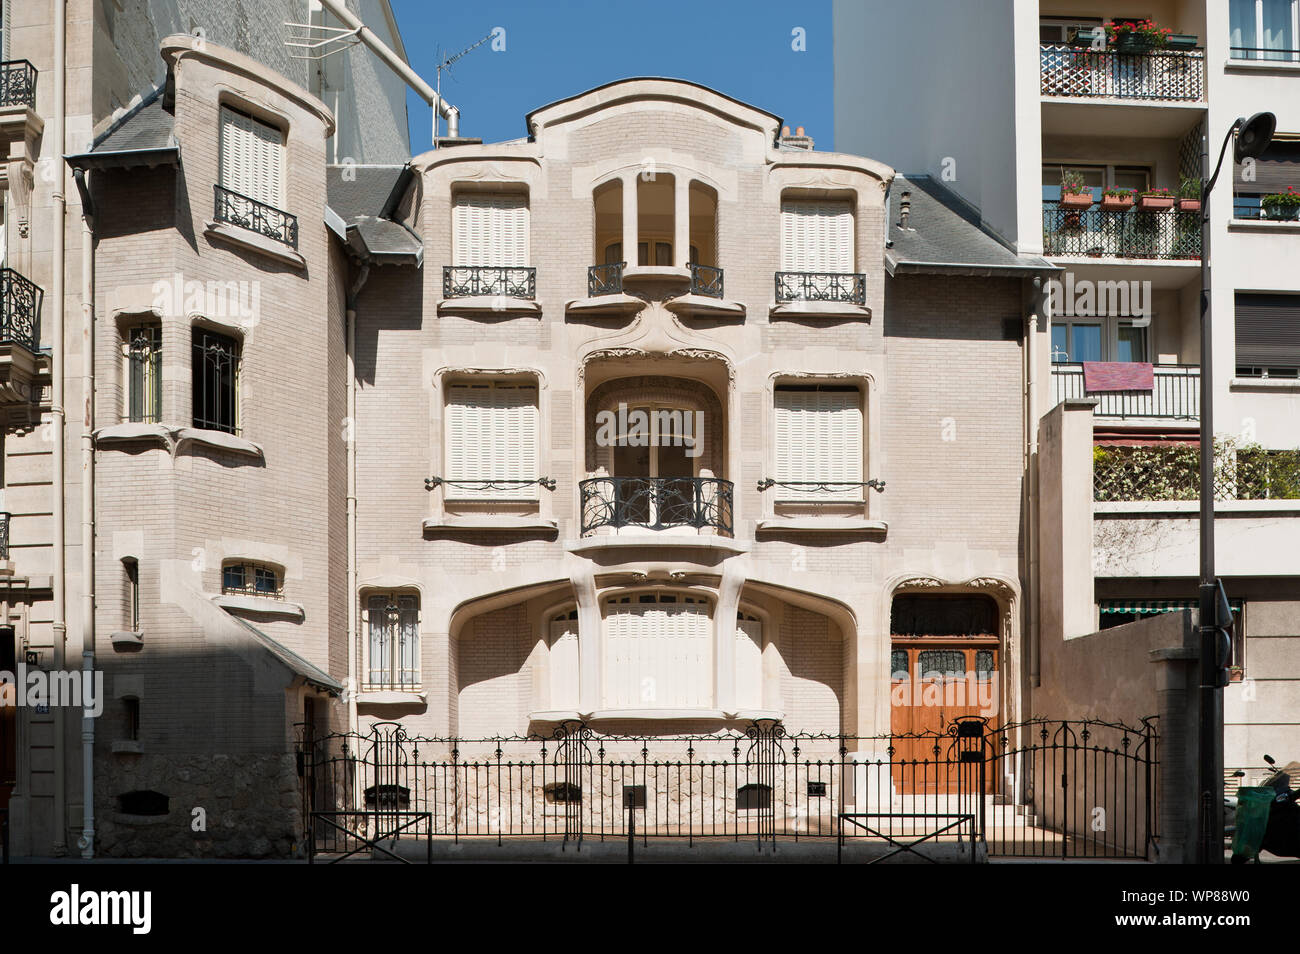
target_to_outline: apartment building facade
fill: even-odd
[[[1087,513],[1054,565],[1030,584],[1053,611],[1041,638],[1059,640],[1194,605],[1197,556],[1195,461],[1200,410],[1201,211],[1210,215],[1217,489],[1217,563],[1237,619],[1234,684],[1225,692],[1225,770],[1255,770],[1264,751],[1288,751],[1300,712],[1294,704],[1300,609],[1295,552],[1297,427],[1300,308],[1293,199],[1299,131],[1297,5],[1289,1],[1159,2],[1140,9],[1089,3],[1007,1],[979,6],[943,2],[836,4],[837,144],[878,156],[901,170],[930,172],[977,209],[981,222],[1023,254],[1040,254],[1062,269],[1051,301],[1050,338],[1036,369],[1038,413],[1059,409],[1083,422],[1064,429],[1088,445],[1065,454],[1079,473],[1066,502],[1038,500],[1034,507]],[[1197,209],[1204,150],[1212,165],[1234,120],[1265,110],[1277,114],[1277,136],[1257,164],[1234,167],[1230,153],[1207,210]],[[888,75],[905,93],[864,100],[854,92]],[[920,66],[919,43],[964,79]],[[1092,579],[1093,593],[1078,596],[1080,580]]]

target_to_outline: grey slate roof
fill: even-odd
[[[67,157],[75,165],[134,165],[137,160],[149,164],[160,162],[174,162],[177,152],[177,144],[174,134],[175,115],[164,108],[164,89],[160,87],[147,96],[135,107],[127,112],[96,138],[89,152]]]
[[[342,691],[343,685],[311,662],[284,646],[261,630],[233,614],[232,618],[249,630],[256,642],[260,644],[289,669],[308,683],[321,689],[336,693]]]
[[[328,166],[326,170],[327,201],[329,208],[341,218],[345,226],[347,243],[362,257],[395,264],[421,264],[423,252],[421,239],[402,223],[381,217],[402,176],[404,165],[366,166]]]
[[[899,176],[895,177],[888,196],[889,246],[886,250],[886,262],[892,274],[902,271],[949,271],[1009,273],[1032,271],[1057,271],[1057,267],[1042,257],[1019,255],[981,226],[977,212],[953,192],[929,176]],[[899,205],[903,192],[909,192],[911,205],[907,228],[900,227]]]

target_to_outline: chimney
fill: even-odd
[[[777,146],[782,149],[790,149],[813,150],[814,142],[812,138],[806,134],[804,127],[800,126],[796,127],[795,132],[791,135],[789,126],[782,126]]]
[[[911,195],[910,191],[903,191],[900,197],[899,208],[899,229],[907,229],[910,213]]]

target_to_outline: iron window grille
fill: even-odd
[[[613,294],[621,294],[623,290],[623,272],[627,262],[617,262],[588,266],[588,297],[595,297]]]
[[[240,595],[284,599],[281,576],[274,568],[252,563],[237,563],[223,566],[223,576],[222,591],[224,595]]]
[[[799,272],[776,272],[775,277],[775,298],[778,303],[797,301],[821,301],[854,304],[865,307],[865,273]]]
[[[476,266],[443,266],[443,297],[447,299],[486,296],[500,296],[510,298],[533,300],[536,296],[536,267]]]
[[[371,688],[417,688],[420,683],[419,628],[419,599],[412,595],[387,594],[374,596],[368,600],[367,609],[368,642],[367,683]]]
[[[733,483],[729,481],[715,478],[681,477],[598,477],[579,482],[582,515],[581,534],[586,535],[602,527],[618,528],[632,526],[653,530],[684,526],[700,528],[710,527],[727,534],[732,532]]]
[[[34,109],[36,104],[37,69],[27,60],[0,62],[0,106],[6,107],[22,105]]]
[[[218,221],[244,228],[297,249],[298,245],[298,224],[296,216],[253,198],[242,194],[218,184],[214,184],[214,217]]]
[[[43,292],[39,286],[12,269],[4,268],[0,270],[0,342],[19,343],[34,353],[40,349],[40,314]]]
[[[9,556],[9,527],[11,519],[11,514],[7,512],[0,512],[0,560],[8,560]]]
[[[240,434],[238,393],[241,351],[239,342],[228,336],[196,327],[194,331],[192,358],[193,386],[193,423],[195,427],[235,434]]]
[[[162,351],[161,328],[157,325],[144,325],[130,329],[125,347],[129,369],[128,382],[128,421],[140,423],[157,423],[161,421],[161,365]]]
[[[690,276],[690,294],[721,299],[724,295],[724,276],[723,269],[710,266],[701,265],[691,262],[689,266]]]

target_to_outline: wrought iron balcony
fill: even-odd
[[[679,527],[712,528],[726,534],[732,533],[733,484],[729,481],[715,478],[679,477],[597,477],[579,482],[581,509],[581,532],[584,536],[602,528],[640,527],[651,531]]]
[[[443,297],[447,299],[485,296],[533,300],[536,292],[536,269],[531,267],[471,266],[445,266],[443,270]]]
[[[811,301],[847,303],[865,306],[865,274],[858,273],[775,272],[775,302]]]
[[[9,530],[11,514],[7,512],[0,512],[0,560],[9,560]]]
[[[27,60],[0,62],[0,107],[24,105],[34,110],[36,103],[37,69]]]
[[[40,350],[40,313],[43,295],[41,288],[12,269],[0,269],[0,343],[19,343],[33,353]]]
[[[626,266],[626,262],[617,262],[590,266],[588,270],[588,297],[596,297],[606,295],[621,294],[623,290],[623,271]]]
[[[1180,50],[1158,49],[1122,52],[1115,47],[1099,50],[1067,44],[1042,44],[1040,48],[1041,95],[1049,97],[1108,98],[1163,102],[1201,102],[1204,98],[1204,71],[1205,51],[1201,49]]]
[[[1094,413],[1099,417],[1120,418],[1153,418],[1187,420],[1198,420],[1200,411],[1200,367],[1193,365],[1164,365],[1154,367],[1154,388],[1150,391],[1134,391],[1085,393],[1082,363],[1053,363],[1052,370],[1053,391],[1056,403],[1066,399],[1092,397],[1100,401]]]
[[[1201,252],[1201,212],[1173,209],[1146,211],[1135,208],[1117,211],[1106,210],[1095,207],[1084,210],[1061,208],[1057,202],[1043,202],[1044,251],[1047,256],[1057,256],[1162,260],[1199,260]]]
[[[216,220],[246,229],[297,249],[298,243],[298,224],[296,216],[214,183],[214,216]]]
[[[723,269],[691,263],[689,266],[691,278],[690,289],[691,294],[722,299],[724,296]]]

